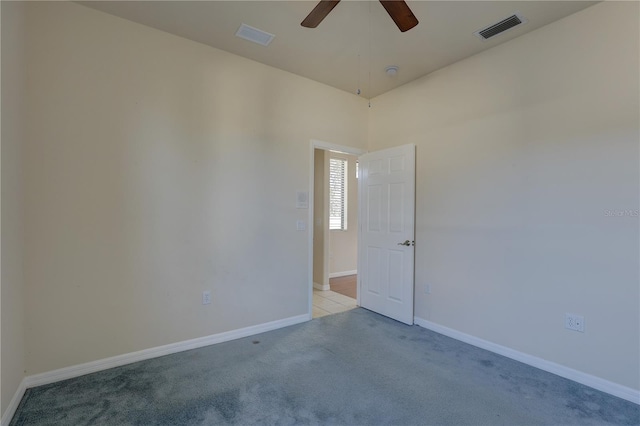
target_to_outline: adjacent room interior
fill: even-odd
[[[312,317],[316,318],[349,310],[357,306],[358,183],[357,174],[358,156],[350,154],[315,148],[313,167],[313,215],[311,220],[313,224],[313,267],[313,298]]]
[[[313,192],[314,143],[350,147],[362,153],[415,145],[415,249],[412,329],[448,336],[640,404],[639,190],[640,186],[640,5],[637,1],[479,2],[409,1],[420,24],[401,33],[379,2],[341,2],[316,29],[299,26],[314,2],[1,2],[2,191],[1,364],[0,410],[7,425],[27,389],[92,372],[279,329],[322,321],[337,327],[340,315],[360,315],[358,309],[314,321],[313,288],[325,292],[332,274],[359,275],[357,263],[328,244],[322,246],[323,260],[316,263],[316,225],[343,249],[353,242],[337,241],[357,227],[357,208],[347,204],[346,231],[324,228],[329,219],[296,206],[296,194]],[[473,32],[517,12],[523,24],[484,42]],[[276,36],[267,47],[234,36],[244,22]],[[348,157],[347,171],[356,159]]]

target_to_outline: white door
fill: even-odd
[[[413,144],[365,154],[359,158],[360,176],[359,185],[360,227],[358,278],[360,306],[407,324],[413,324],[414,294],[414,227],[415,205],[415,148]]]

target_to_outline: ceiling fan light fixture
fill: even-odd
[[[392,65],[385,68],[385,73],[386,71],[387,76],[392,77],[396,76],[398,72],[399,68],[398,66]]]
[[[401,32],[405,32],[416,26],[419,22],[409,7],[404,0],[379,0],[382,5]],[[308,28],[316,28],[338,4],[342,0],[320,0],[315,7],[301,23],[302,26]]]

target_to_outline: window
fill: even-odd
[[[346,199],[347,201],[347,160],[336,158],[330,158],[329,177],[329,230],[347,230],[347,224],[346,217],[347,213]]]

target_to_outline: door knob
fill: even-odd
[[[397,244],[399,245],[406,246],[410,246],[414,245],[414,242],[409,240],[405,240],[404,242],[400,243]]]

